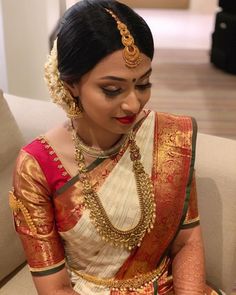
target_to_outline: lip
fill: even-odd
[[[126,125],[131,124],[135,121],[136,118],[136,115],[131,116],[119,117],[117,117],[116,120],[123,124],[128,124]]]

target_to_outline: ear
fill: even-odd
[[[70,93],[72,97],[79,97],[79,87],[78,83],[70,83],[63,81],[64,86]]]

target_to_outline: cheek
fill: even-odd
[[[146,91],[146,93],[142,95],[142,100],[141,98],[142,104],[146,104],[149,100],[151,96],[151,91],[149,90],[150,91]]]
[[[89,115],[89,114],[93,116],[94,117],[98,117],[102,120],[103,119],[108,115],[114,112],[114,111],[117,107],[115,103],[105,98],[104,95],[97,92],[92,91],[90,92],[83,93],[83,96],[81,96],[81,103],[85,112]]]

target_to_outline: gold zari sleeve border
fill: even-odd
[[[143,289],[148,284],[152,283],[158,279],[163,274],[167,267],[169,262],[169,258],[165,258],[161,263],[159,267],[153,271],[143,274],[138,275],[132,278],[126,279],[117,280],[114,278],[101,278],[97,277],[87,274],[81,272],[75,269],[70,267],[71,272],[72,271],[81,278],[89,282],[99,286],[103,286],[115,291],[138,291],[139,289]]]

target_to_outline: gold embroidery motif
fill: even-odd
[[[18,201],[16,197],[13,192],[14,191],[10,191],[9,194],[9,204],[11,209],[16,213],[20,210],[22,213],[28,226],[29,227],[31,232],[35,235],[37,234],[37,230],[31,217],[28,210],[27,209],[24,205],[19,199]]]
[[[48,154],[51,156],[55,156],[56,157],[51,159],[53,160],[51,161],[58,162],[57,168],[60,170],[61,169],[63,170],[59,172],[61,173],[61,175],[65,177],[65,176],[70,175],[69,173],[62,164],[61,160],[58,158],[54,148],[43,135],[39,135],[41,136],[38,136],[38,140],[42,143],[46,150],[48,150]]]

